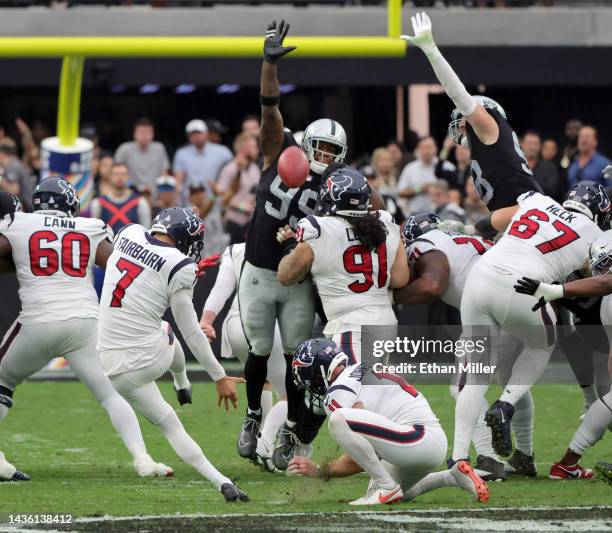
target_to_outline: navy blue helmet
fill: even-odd
[[[200,260],[202,251],[204,244],[203,238],[204,228],[204,224],[200,216],[190,209],[177,207],[163,209],[155,219],[151,228],[151,234],[158,233],[169,235],[174,240],[176,247],[183,253],[194,258],[196,262]]]
[[[305,341],[301,344],[293,355],[292,370],[294,381],[297,387],[308,391],[313,395],[321,396],[326,394],[329,384],[329,380],[335,368],[340,364],[346,363],[349,359],[332,340],[321,338],[314,338]]]
[[[568,210],[583,213],[596,223],[602,229],[609,229],[611,203],[606,189],[599,183],[585,180],[579,182],[571,187],[566,195],[563,203],[563,207]]]
[[[9,193],[4,191],[0,191],[0,221],[6,217],[10,218],[9,226],[14,221],[15,213],[21,210],[21,205],[17,197]]]
[[[439,217],[432,212],[419,212],[409,217],[406,222],[403,228],[403,236],[404,244],[406,247],[410,245],[410,243],[427,232],[438,228],[441,221]]]
[[[72,217],[78,216],[80,211],[80,201],[76,192],[72,184],[63,177],[49,177],[40,182],[33,192],[33,211],[38,211],[42,210],[47,211],[61,211]]]
[[[323,216],[335,215],[355,217],[361,217],[367,214],[370,201],[371,189],[364,175],[353,167],[343,166],[324,176],[316,207],[316,214]]]

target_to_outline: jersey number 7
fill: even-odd
[[[122,258],[117,261],[116,266],[117,269],[124,274],[119,280],[112,294],[112,299],[109,307],[122,307],[122,301],[125,295],[126,290],[142,272],[145,268],[123,258]]]

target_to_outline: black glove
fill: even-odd
[[[297,247],[298,242],[296,238],[297,237],[288,237],[280,243],[281,248],[282,252],[282,257],[284,257],[293,251],[293,249]]]
[[[526,277],[522,277],[521,279],[517,280],[517,284],[513,286],[516,292],[533,296],[540,284],[540,281],[536,280]]]
[[[291,25],[282,20],[281,21],[277,28],[276,21],[273,21],[268,27],[264,43],[264,60],[271,64],[275,64],[282,57],[295,49],[295,46],[283,47],[283,42]]]

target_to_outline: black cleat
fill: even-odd
[[[612,486],[612,463],[608,463],[603,461],[598,461],[593,469],[597,472],[598,476],[606,483]]]
[[[181,389],[174,388],[176,392],[177,399],[180,405],[188,404],[192,404],[192,387],[190,384],[189,387]]]
[[[518,450],[514,450],[514,451],[507,461],[507,475],[515,475],[529,477],[533,478],[537,477],[537,468],[534,459],[534,455],[528,455]]]
[[[503,463],[487,456],[479,455],[474,469],[478,476],[485,481],[504,481],[507,476]]]
[[[491,428],[492,440],[492,444],[494,451],[499,455],[508,457],[512,452],[511,420],[514,413],[514,408],[510,403],[497,400],[489,409],[486,413],[485,420],[487,426]]]
[[[224,497],[227,502],[233,502],[238,501],[248,502],[249,498],[246,493],[239,488],[236,484],[230,483],[225,483],[221,486],[220,490]]]
[[[276,468],[283,471],[287,470],[290,461],[291,461],[295,454],[297,447],[302,444],[295,432],[295,427],[291,428],[285,423],[281,429],[279,435],[279,444],[275,449],[272,456],[272,460]]]
[[[247,411],[247,414],[245,415],[237,444],[237,450],[239,455],[244,458],[250,459],[254,459],[257,446],[257,441],[261,423],[261,414],[257,415]]]

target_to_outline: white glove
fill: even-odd
[[[464,233],[465,225],[461,222],[457,220],[442,220],[438,227],[441,231],[450,232],[460,233]]]
[[[424,12],[411,16],[412,27],[415,35],[413,37],[409,35],[401,35],[400,38],[422,49],[426,56],[428,56],[435,51],[437,47],[434,41],[432,33],[432,25],[429,16]]]

